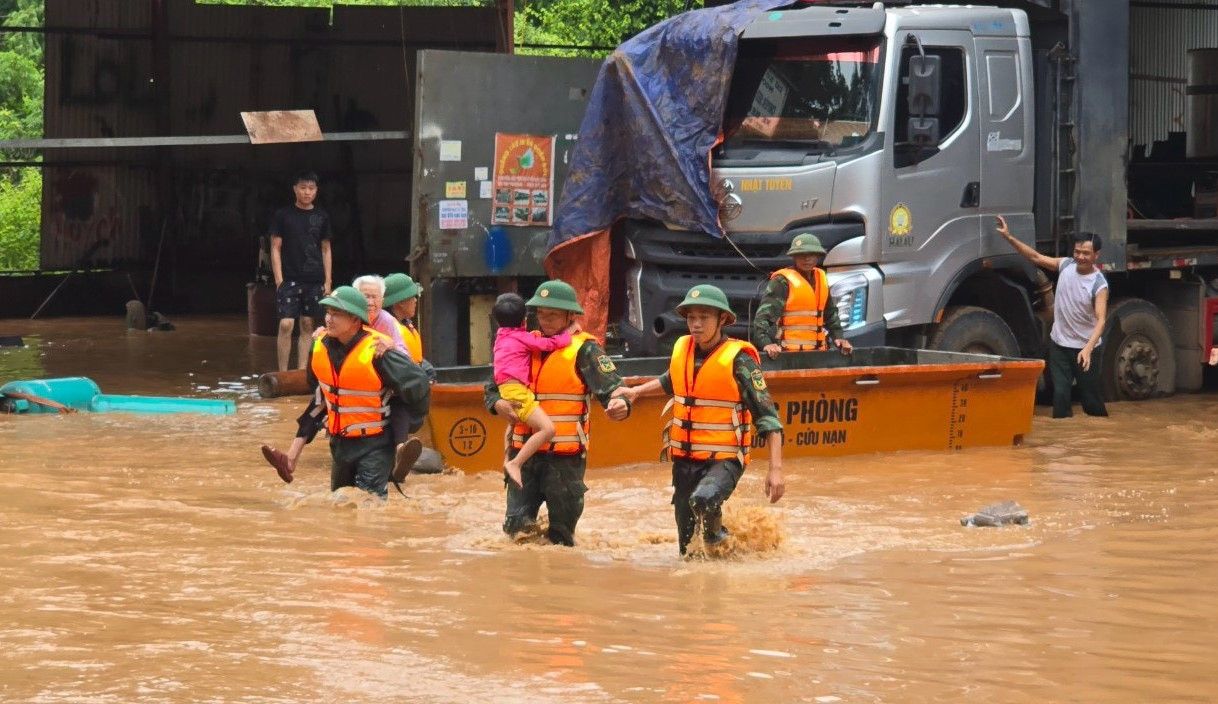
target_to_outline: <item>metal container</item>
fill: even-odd
[[[277,336],[278,330],[276,291],[272,286],[247,283],[247,309],[249,334],[256,336]]]
[[[1188,158],[1218,158],[1218,48],[1191,49],[1188,53],[1188,81],[1186,90],[1188,107],[1188,124],[1186,153]]]
[[[835,351],[788,353],[776,360],[762,359],[765,378],[784,426],[784,457],[823,457],[908,450],[954,450],[984,446],[1019,445],[1031,428],[1036,384],[1045,362],[985,355],[891,348],[865,348],[847,357]],[[431,445],[442,454],[446,465],[466,471],[499,471],[503,465],[502,420],[487,413],[483,404],[484,383],[492,377],[489,367],[438,368],[430,403]],[[666,396],[640,397],[627,420],[613,422],[593,401],[588,462],[589,469],[656,462],[661,444]],[[617,371],[633,385],[653,378],[667,369],[669,358],[616,359]],[[759,438],[754,443],[754,457],[768,457],[768,450]]]

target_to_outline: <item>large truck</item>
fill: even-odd
[[[1087,231],[1102,236],[1101,263],[1112,288],[1102,360],[1106,390],[1113,399],[1138,399],[1198,388],[1213,345],[1218,296],[1210,282],[1218,275],[1218,224],[1213,207],[1218,158],[1218,125],[1208,120],[1218,99],[1218,52],[1190,51],[1181,37],[1193,32],[1192,42],[1218,46],[1218,30],[1198,37],[1192,10],[1215,18],[1197,4],[1119,0],[1043,0],[999,3],[1005,7],[838,3],[763,13],[743,30],[724,117],[724,141],[712,153],[712,185],[728,237],[717,239],[640,220],[618,223],[626,263],[617,329],[630,356],[664,354],[683,329],[673,307],[692,283],[714,283],[725,289],[742,318],[733,332],[741,337],[768,273],[786,264],[785,250],[795,230],[816,232],[828,251],[825,263],[846,336],[857,345],[889,345],[1034,357],[1043,355],[1052,314],[1052,284],[1012,250],[995,232],[995,216],[1004,216],[1016,236],[1051,256],[1070,256],[1069,234]],[[1144,122],[1165,111],[1152,101],[1156,79],[1189,100],[1191,124],[1169,113],[1162,140],[1131,132],[1131,119]],[[1177,68],[1192,60],[1192,77],[1138,74],[1130,66],[1135,51]]]

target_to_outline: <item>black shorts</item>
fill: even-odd
[[[320,283],[304,283],[286,280],[276,291],[278,319],[295,319],[301,317],[310,317],[316,322],[320,321],[322,314],[319,304],[320,299],[324,296],[324,285]]]

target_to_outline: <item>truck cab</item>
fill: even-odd
[[[714,282],[727,292],[742,317],[735,334],[747,337],[747,323],[770,273],[790,263],[784,252],[795,232],[814,232],[828,251],[824,264],[846,336],[858,344],[930,344],[947,311],[949,299],[965,280],[983,274],[976,296],[984,299],[988,288],[1011,289],[1008,305],[1027,309],[1017,333],[998,311],[963,305],[966,331],[945,331],[959,349],[1009,355],[1036,353],[1038,336],[1029,298],[1012,279],[1029,280],[1028,266],[993,232],[994,215],[1004,215],[1014,232],[1033,242],[1036,163],[1032,46],[1028,18],[1022,10],[972,7],[869,7],[819,7],[764,13],[743,31],[723,122],[723,139],[713,153],[712,183],[727,236],[720,242],[653,223],[631,222],[624,225],[628,292],[621,330],[628,348],[639,354],[664,353],[681,330],[680,320],[667,313],[691,283]]]

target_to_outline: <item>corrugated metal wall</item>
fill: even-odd
[[[94,150],[81,150],[71,153],[49,152],[45,158],[42,222],[41,260],[43,269],[74,268],[79,262],[109,264],[133,260],[139,256],[139,234],[143,217],[152,203],[151,175],[138,162],[141,155],[147,160],[148,150],[123,154],[121,163],[113,163],[117,154]],[[46,136],[110,137],[154,134],[153,113],[144,107],[153,104],[147,72],[152,60],[150,43],[118,35],[99,36],[67,33],[47,37],[45,57],[44,123]],[[46,5],[46,25],[52,27],[76,28],[107,27],[146,28],[150,25],[150,4],[138,2],[115,3],[102,0],[49,0]]]
[[[166,49],[159,71],[154,61],[153,0],[46,0],[47,28],[111,29],[115,32],[50,32],[46,39],[45,136],[79,137],[243,134],[239,111],[314,108],[324,131],[409,130],[416,49],[503,50],[496,8],[391,8],[336,6],[332,15],[323,9],[197,5],[190,0],[164,0]],[[319,203],[330,211],[336,232],[336,267],[340,275],[362,262],[400,262],[409,249],[411,143],[402,140],[389,142],[89,150],[47,153],[43,205],[42,265],[46,269],[76,267],[86,255],[91,265],[150,264],[164,226],[168,265],[186,269],[254,272],[260,236],[273,209],[291,203],[290,176],[305,167],[322,176]]]
[[[1165,140],[1170,132],[1181,132],[1187,129],[1187,104],[1185,92],[1188,73],[1188,49],[1218,47],[1218,0],[1157,0],[1154,7],[1131,6],[1130,57],[1130,123],[1131,137],[1135,145],[1147,145],[1148,150],[1154,141]],[[1204,9],[1198,5],[1211,6],[1215,9]]]

